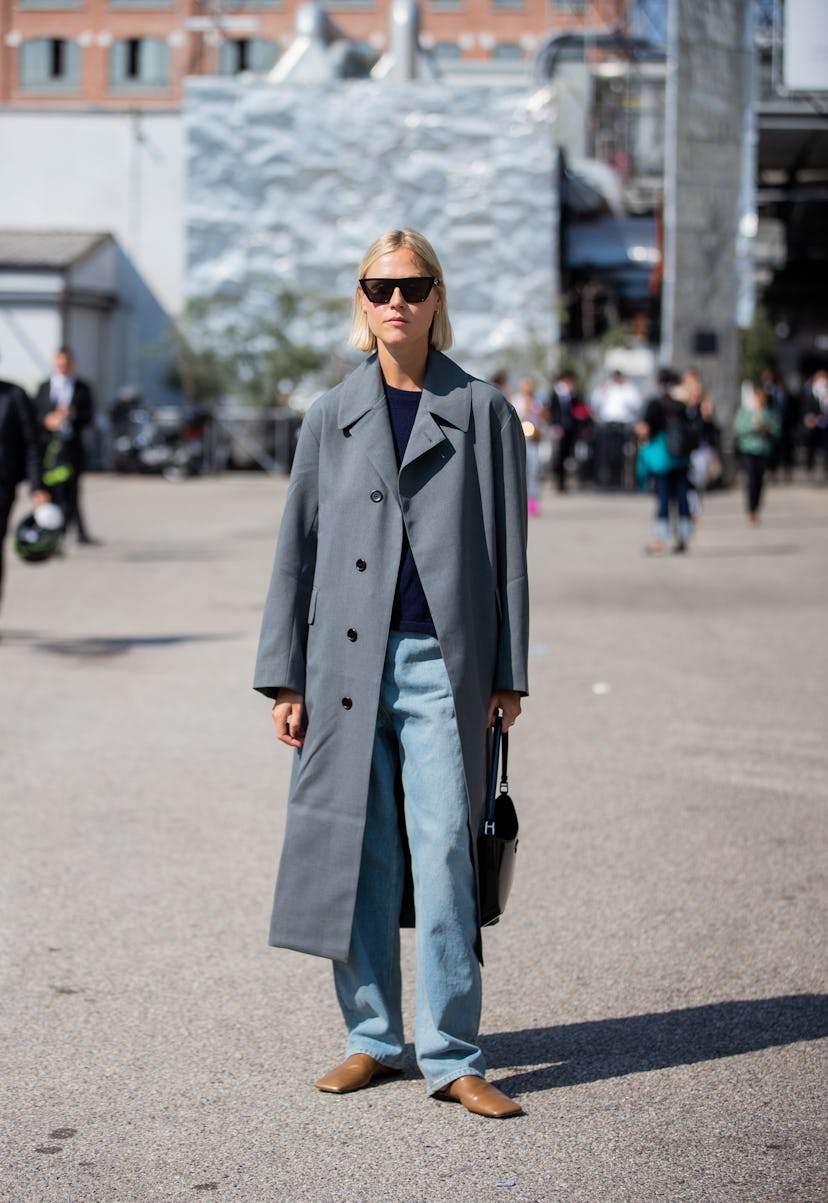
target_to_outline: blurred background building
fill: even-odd
[[[60,100],[61,106],[77,108],[102,105],[113,108],[169,109],[181,105],[185,76],[269,72],[291,48],[303,0],[60,0],[11,0],[2,7],[2,66],[0,70],[0,104],[44,108]],[[581,29],[625,29],[631,24],[633,4],[620,0],[425,0],[420,14],[420,43],[448,73],[459,70],[485,79],[528,77],[536,47],[549,33]],[[366,49],[362,63],[388,49],[391,0],[341,0],[325,5],[326,14],[351,44]],[[356,54],[352,57],[351,75],[364,71]]]
[[[176,375],[169,372],[170,322],[184,317],[193,289],[187,235],[200,178],[187,132],[211,91],[208,78],[238,87],[239,106],[226,103],[225,116],[238,119],[246,89],[416,79],[421,86],[512,92],[541,113],[553,151],[547,260],[551,344],[531,367],[550,371],[560,356],[597,365],[613,348],[649,352],[638,361],[653,366],[660,357],[707,359],[755,321],[757,302],[781,369],[794,381],[828,360],[825,221],[828,198],[828,94],[825,89],[826,11],[824,0],[698,0],[445,0],[346,0],[323,6],[283,0],[186,0],[8,0],[0,10],[0,145],[7,180],[0,198],[0,372],[30,386],[46,372],[55,342],[71,342],[104,401],[125,384],[168,397]],[[716,142],[716,129],[705,132],[704,39],[722,38],[724,9],[745,25],[730,47],[742,80],[736,164],[726,188],[737,187],[733,297],[724,319],[701,313],[674,332],[676,280],[664,277],[676,197],[675,153],[683,147],[680,121],[692,120],[700,144]]]

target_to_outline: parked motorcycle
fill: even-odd
[[[200,474],[205,470],[205,438],[208,412],[198,407],[169,405],[153,406],[143,402],[139,396],[121,394],[112,410],[112,467],[119,472],[159,473],[168,479],[180,479]]]

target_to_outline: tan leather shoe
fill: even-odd
[[[399,1074],[401,1070],[388,1067],[366,1054],[353,1054],[342,1063],[327,1073],[314,1084],[320,1091],[340,1094],[355,1091],[365,1087],[375,1080]]]
[[[521,1106],[483,1078],[476,1075],[464,1075],[454,1080],[446,1087],[435,1093],[434,1097],[440,1100],[458,1102],[471,1112],[491,1118],[506,1118],[525,1114]]]

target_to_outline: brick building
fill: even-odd
[[[5,0],[0,11],[0,106],[19,108],[59,108],[168,109],[179,106],[185,76],[270,71],[291,42],[301,0],[48,0]],[[420,44],[449,70],[529,64],[537,41],[546,34],[583,28],[625,29],[630,0],[422,0]],[[387,47],[391,0],[335,0],[326,6],[328,15],[345,36],[381,51]]]

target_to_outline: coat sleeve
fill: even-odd
[[[528,695],[529,599],[527,565],[527,522],[526,453],[525,438],[517,414],[511,405],[497,433],[496,451],[500,470],[495,476],[498,593],[500,606],[497,660],[494,681],[495,689],[509,689]]]
[[[305,696],[305,660],[317,549],[319,442],[309,415],[303,423],[292,470],[290,484],[279,532],[273,569],[262,621],[254,679],[254,689],[274,699],[282,686]]]

